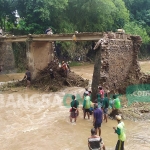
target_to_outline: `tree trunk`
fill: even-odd
[[[92,101],[95,101],[96,97],[97,98],[96,94],[97,96],[99,82],[100,80],[100,75],[101,61],[101,47],[100,45],[96,51],[95,62],[93,75],[92,84]]]

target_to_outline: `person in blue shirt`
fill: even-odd
[[[99,107],[98,109],[98,104],[96,104],[98,103],[94,104],[94,108],[93,117],[93,125],[96,131],[96,135],[97,133],[98,130],[99,132],[99,136],[101,136],[101,126],[103,115],[102,111]]]

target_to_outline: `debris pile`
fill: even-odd
[[[136,121],[139,120],[149,120],[150,118],[150,109],[149,102],[145,103],[147,102],[136,102],[134,103],[130,106],[126,107],[128,106],[125,106],[120,110],[123,117],[125,119]]]
[[[54,92],[59,90],[65,87],[66,86],[73,87],[71,86],[86,87],[88,84],[88,80],[85,80],[81,77],[73,72],[69,71],[68,70],[67,76],[65,70],[61,67],[56,63],[54,62],[50,62],[47,67],[42,70],[39,70],[39,72],[34,80],[31,81],[31,85],[35,88],[37,88],[43,91],[52,91]]]

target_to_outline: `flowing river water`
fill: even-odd
[[[23,88],[18,88],[4,92],[0,92],[0,150],[88,150],[87,143],[87,139],[90,135],[90,130],[92,127],[92,118],[89,120],[87,119],[83,120],[82,105],[80,105],[80,113],[76,123],[69,123],[69,107],[64,106],[63,102],[63,98],[65,94],[78,94],[82,95],[84,91],[84,88],[76,87],[70,87],[54,93],[46,93],[29,89]],[[125,120],[126,131],[127,139],[125,143],[125,150],[150,150],[150,122],[149,120],[142,122],[136,122]],[[117,121],[108,119],[108,123],[102,122],[102,137],[106,147],[106,150],[114,150],[117,140],[117,136],[114,132],[112,128],[117,126]],[[91,80],[93,71],[93,65],[86,66],[80,66],[71,68],[73,71],[87,79]],[[24,74],[12,74],[10,75],[0,75],[0,82],[16,79],[22,79]],[[42,101],[42,95],[50,94],[48,101]],[[66,104],[70,103],[70,99],[66,99]],[[23,98],[23,101],[18,101]],[[25,99],[27,95],[28,99]]]

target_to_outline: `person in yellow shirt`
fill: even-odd
[[[122,122],[122,117],[120,115],[116,115],[116,119],[118,123],[117,128],[113,127],[113,129],[114,129],[116,134],[118,135],[118,139],[115,150],[124,150],[124,142],[126,139],[125,129],[125,125],[123,121]]]

